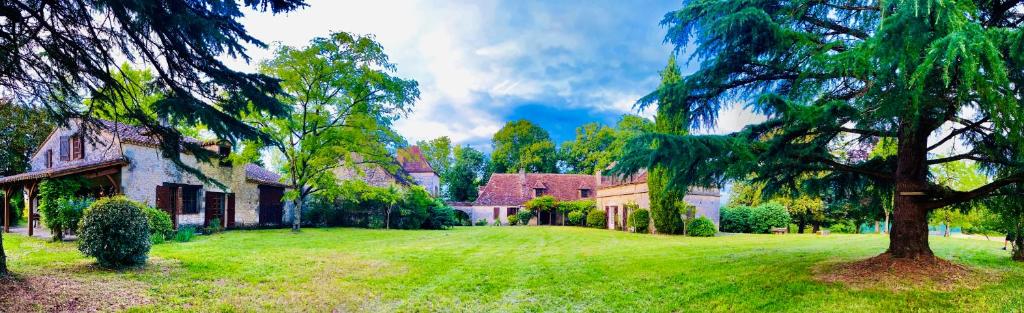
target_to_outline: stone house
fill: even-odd
[[[31,158],[31,171],[24,173],[0,178],[0,188],[9,193],[20,188],[28,200],[25,205],[30,213],[30,232],[38,222],[38,186],[43,180],[77,175],[90,180],[89,188],[81,192],[83,196],[97,197],[122,194],[133,200],[162,209],[171,214],[175,228],[181,225],[208,226],[215,219],[225,228],[281,225],[283,209],[281,198],[287,185],[280,182],[280,176],[254,164],[235,166],[228,162],[215,161],[211,163],[199,162],[190,154],[182,152],[181,159],[185,164],[197,169],[220,184],[205,182],[181,169],[161,154],[158,138],[149,135],[144,128],[108,121],[100,120],[83,129],[82,121],[74,120],[67,126],[57,128],[51,133]],[[213,142],[203,142],[185,137],[184,141],[198,144],[225,157],[230,151],[230,144]],[[10,214],[9,208],[4,211],[5,231]]]
[[[474,223],[482,219],[491,224],[496,220],[500,220],[504,224],[508,223],[508,216],[516,214],[524,205],[528,201],[536,197],[549,195],[560,201],[593,200],[595,196],[596,183],[595,176],[591,175],[528,173],[522,170],[518,173],[504,174],[497,173],[492,174],[489,180],[480,190],[478,198],[468,206],[452,206],[456,209],[465,212]],[[558,214],[541,214],[529,223],[535,225],[562,224],[564,217]]]
[[[509,215],[516,214],[528,200],[539,196],[550,195],[561,201],[568,201],[589,199],[595,201],[596,208],[605,212],[608,229],[626,230],[625,223],[630,213],[626,204],[635,203],[639,208],[650,209],[650,203],[646,171],[627,178],[604,176],[599,172],[595,175],[553,174],[539,174],[520,172],[515,174],[493,174],[487,184],[480,187],[479,197],[473,203],[452,203],[453,208],[465,212],[474,222],[483,219],[492,224],[496,219],[507,224]],[[691,188],[683,200],[696,207],[695,215],[709,217],[717,226],[719,222],[720,194],[719,189]],[[531,220],[531,224],[560,224],[563,217],[556,215],[549,217],[542,215]]]
[[[371,186],[382,187],[393,185],[403,186],[413,184],[421,186],[434,197],[440,196],[441,190],[439,176],[425,159],[419,147],[414,146],[409,148],[399,150],[393,160],[396,164],[397,171],[391,172],[379,164],[359,164],[356,168],[344,167],[338,167],[332,170],[339,181],[352,180],[362,180]],[[361,163],[363,159],[358,155],[353,156],[356,163]]]
[[[625,226],[629,215],[632,214],[626,204],[635,204],[642,209],[650,209],[650,199],[647,182],[647,172],[643,171],[629,177],[602,176],[599,172],[597,176],[600,181],[600,188],[598,188],[596,198],[597,208],[606,212],[607,229],[614,229],[627,230]],[[691,187],[682,200],[696,207],[695,217],[703,216],[712,220],[718,226],[720,219],[720,199],[721,195],[718,189]],[[654,231],[653,222],[650,229]]]

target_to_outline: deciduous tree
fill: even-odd
[[[383,51],[383,47],[370,36],[360,36],[339,32],[326,37],[314,38],[308,46],[298,48],[286,46],[278,46],[272,59],[264,61],[260,66],[261,73],[279,78],[286,94],[280,100],[292,107],[291,114],[285,117],[268,119],[256,116],[249,120],[281,144],[276,146],[285,159],[286,180],[292,188],[287,195],[294,203],[293,230],[299,231],[303,200],[312,193],[337,187],[333,169],[343,166],[353,167],[359,163],[372,163],[394,172],[396,165],[387,148],[402,139],[391,130],[392,121],[407,113],[419,95],[418,82],[392,76],[396,69]]]
[[[492,161],[493,171],[497,173],[507,173],[514,172],[524,169],[528,172],[553,173],[557,172],[556,166],[557,162],[556,148],[547,131],[528,120],[523,119],[506,123],[492,138],[492,144],[494,149],[492,153]]]

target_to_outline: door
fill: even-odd
[[[235,196],[232,192],[231,194],[226,194],[227,201],[226,212],[225,228],[235,228]]]
[[[259,186],[259,224],[262,226],[276,226],[282,224],[283,208],[282,198],[284,189],[280,187],[263,186]]]
[[[158,185],[156,188],[156,204],[157,208],[166,212],[170,215],[174,228],[176,229],[178,225],[178,220],[172,194],[173,194],[171,187],[167,186]]]
[[[205,203],[204,226],[209,227],[214,219],[218,220],[218,224],[223,227],[225,219],[224,216],[224,194],[216,192],[206,192]]]

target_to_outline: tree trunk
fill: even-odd
[[[890,212],[886,211],[885,214],[885,219],[884,232],[885,234],[889,234],[891,231],[890,232],[891,227],[890,220]]]
[[[949,223],[948,219],[944,225],[944,237],[950,237],[950,221]]]
[[[881,234],[882,232],[879,221],[876,220],[875,223],[875,228],[876,234]]]
[[[1024,250],[1021,249],[1024,248],[1024,236],[1015,236],[1012,245],[1012,252],[1011,259],[1015,261],[1024,261]]]
[[[818,223],[812,223],[812,232],[816,234],[820,231],[820,224]]]
[[[904,258],[933,257],[928,241],[927,208],[918,201],[921,197],[918,193],[926,191],[928,186],[927,149],[927,142],[928,132],[920,130],[930,128],[925,125],[912,125],[907,121],[902,121],[899,133],[897,157],[897,168],[894,176],[895,182],[895,190],[893,216],[893,225],[890,235],[890,244],[887,252],[894,258]]]
[[[301,195],[297,196],[295,200],[293,200],[294,206],[293,211],[293,215],[292,232],[299,232],[300,228],[301,218],[302,203],[303,203]]]
[[[804,221],[800,221],[798,224],[798,234],[803,234],[805,229],[806,229],[806,222]]]

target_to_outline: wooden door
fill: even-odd
[[[223,206],[223,193],[210,192],[206,192],[205,203],[204,226],[210,226],[213,219],[218,219],[220,223],[220,227],[224,225]]]
[[[284,189],[279,187],[263,186],[259,186],[259,224],[262,226],[276,226],[282,224],[283,214],[283,205],[282,200]]]
[[[156,188],[156,204],[157,208],[166,212],[170,215],[174,228],[176,229],[178,225],[178,220],[173,199],[172,192],[172,188],[168,186],[157,185]]]
[[[232,193],[226,195],[227,200],[225,228],[235,228],[235,195]]]

